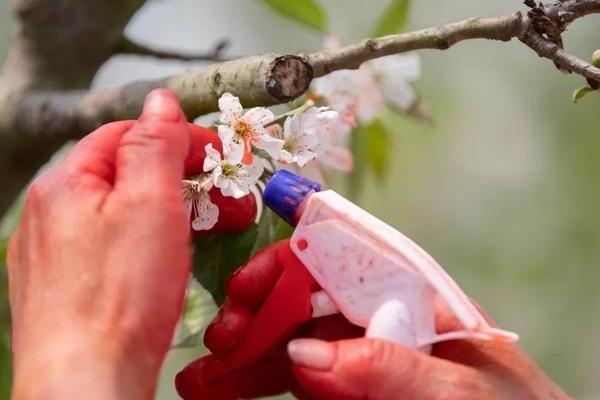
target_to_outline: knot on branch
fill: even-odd
[[[271,64],[266,79],[266,86],[268,93],[276,99],[283,102],[292,100],[305,92],[308,88],[313,78],[313,69],[310,63],[303,57],[292,55],[287,55],[276,57]]]
[[[544,39],[556,45],[561,49],[564,49],[562,34],[565,30],[567,26],[572,20],[570,13],[563,10],[559,7],[552,5],[548,6],[540,2],[536,4],[534,0],[525,0],[524,2],[530,9],[527,14],[530,22],[530,28]],[[556,63],[556,67],[563,72],[570,73],[571,71]]]

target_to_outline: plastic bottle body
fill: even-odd
[[[338,309],[352,323],[367,328],[367,336],[383,338],[412,347],[426,347],[432,343],[450,338],[471,337],[508,341],[517,340],[517,335],[490,327],[485,320],[458,286],[433,258],[411,240],[393,228],[331,190],[309,194],[298,207],[298,222],[290,243],[292,250],[302,262]],[[465,327],[463,331],[455,332],[450,336],[435,333],[435,306],[436,296],[440,296],[448,304]]]

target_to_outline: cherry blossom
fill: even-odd
[[[254,157],[250,164],[241,163],[244,156],[244,146],[240,144],[231,144],[228,149],[224,149],[224,155],[223,159],[218,151],[214,149],[210,142],[205,148],[207,156],[204,161],[203,170],[211,173],[214,186],[220,188],[223,195],[236,198],[240,198],[248,194],[252,186],[257,183],[263,172],[264,168],[263,164],[259,157]]]
[[[302,167],[308,162],[317,156],[315,148],[319,145],[321,138],[326,140],[339,117],[338,112],[330,110],[326,107],[311,107],[306,110],[287,118],[284,123],[282,135],[285,142],[281,154],[279,161],[286,164],[295,163]]]
[[[366,63],[365,67],[370,69],[386,102],[399,109],[406,111],[413,105],[417,98],[411,84],[419,78],[421,74],[421,61],[419,56],[415,53],[403,53],[375,59]]]
[[[344,172],[350,172],[353,167],[353,157],[352,153],[348,147],[350,139],[351,129],[344,121],[338,119],[321,135],[319,144],[316,148],[317,156],[316,158],[319,162],[319,164],[327,168],[338,170]]]
[[[218,222],[219,210],[217,206],[211,202],[208,192],[212,187],[212,179],[201,174],[197,179],[182,180],[183,188],[183,196],[185,205],[192,221],[192,228],[197,231],[205,230],[209,230]]]
[[[317,95],[321,96],[332,109],[339,112],[348,125],[353,126],[355,122],[351,116],[355,116],[360,121],[366,123],[371,122],[377,115],[386,102],[393,106],[402,110],[407,110],[417,99],[410,83],[419,78],[421,69],[420,59],[416,53],[405,53],[383,57],[366,62],[357,70],[340,70],[315,80],[312,85],[312,89]],[[324,43],[326,49],[334,49],[341,46],[338,37],[327,37]]]
[[[242,163],[249,164],[253,163],[252,147],[266,151],[273,158],[278,159],[280,155],[284,143],[283,140],[275,138],[268,133],[264,126],[264,124],[274,119],[273,113],[268,109],[261,107],[257,107],[250,109],[244,114],[242,114],[243,110],[238,97],[233,96],[231,93],[224,93],[219,99],[218,104],[221,111],[220,120],[221,124],[218,125],[218,133],[223,145],[224,149],[228,149],[233,143],[239,144],[243,144],[243,154]]]

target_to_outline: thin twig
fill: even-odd
[[[185,61],[225,61],[233,57],[225,57],[224,53],[230,44],[228,40],[222,40],[216,43],[210,51],[202,53],[196,53],[180,51],[159,49],[147,46],[132,40],[123,36],[115,50],[115,54],[129,54],[152,57],[160,59],[165,59]]]
[[[463,40],[480,38],[493,40],[508,41],[521,33],[522,14],[518,12],[513,14],[496,18],[471,18],[458,22],[411,32],[369,39],[337,49],[322,51],[310,54],[307,57],[314,70],[315,77],[319,77],[340,69],[355,69],[368,60],[384,56],[421,49],[434,49],[445,50]]]

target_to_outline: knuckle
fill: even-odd
[[[30,203],[34,202],[33,203],[44,200],[50,191],[50,174],[46,173],[34,179],[27,189],[25,197],[25,204],[26,206]]]
[[[168,131],[169,125],[168,123],[157,121],[145,121],[142,123],[138,123],[132,131],[136,134],[129,135],[129,139],[135,140],[135,137],[150,140],[164,140],[169,136],[165,133]]]
[[[498,399],[497,393],[487,380],[477,372],[464,369],[451,369],[444,374],[444,376],[447,386],[443,393],[447,394],[447,397],[442,397],[442,400],[448,399],[475,400],[475,399],[488,400]]]
[[[171,140],[175,136],[170,134],[171,128],[168,123],[156,121],[144,121],[146,122],[136,124],[136,126],[124,137],[122,146],[137,148],[141,147],[156,146],[163,146]]]
[[[396,345],[381,340],[373,339],[359,339],[355,341],[346,342],[351,348],[349,352],[345,352],[345,363],[354,366],[360,366],[360,368],[350,368],[360,374],[356,377],[366,382],[368,384],[372,384],[379,379],[380,375],[385,375],[389,374],[389,365],[399,365],[398,355],[395,349]],[[368,371],[368,373],[363,372]]]
[[[144,121],[138,123],[125,135],[121,144],[121,148],[123,148],[125,157],[137,157],[139,152],[163,153],[167,152],[171,155],[178,155],[183,159],[186,155],[188,150],[186,140],[187,136],[182,133],[177,124],[161,121]]]
[[[146,215],[150,213],[154,215],[153,220],[167,220],[171,223],[179,222],[186,227],[189,223],[187,214],[181,193],[177,190],[149,189],[133,189],[123,193],[119,193],[118,199],[111,204],[111,210],[108,214],[117,218],[117,224],[120,220],[119,216],[131,214],[133,212]]]
[[[380,340],[370,340],[365,342],[361,351],[363,360],[362,361],[370,368],[375,368],[381,365],[390,365],[389,363],[394,361],[397,355],[395,346],[387,342]]]

